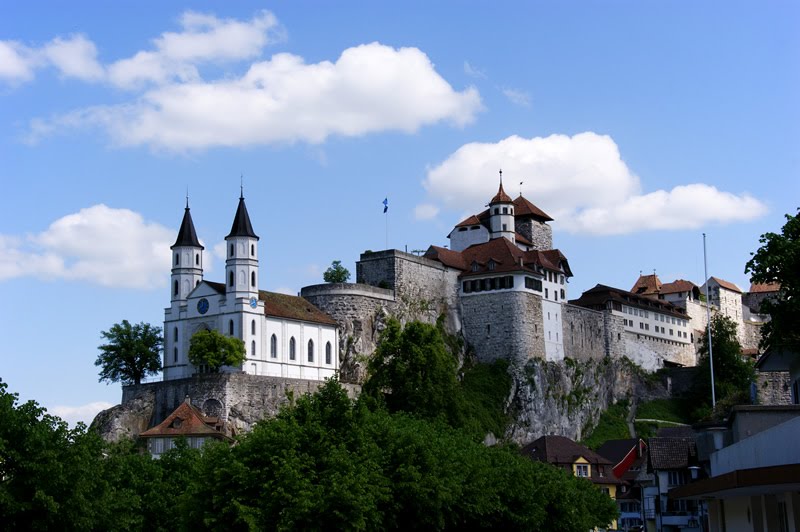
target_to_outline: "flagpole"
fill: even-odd
[[[714,367],[713,364],[712,339],[711,315],[710,310],[709,285],[709,281],[707,265],[706,238],[706,234],[704,232],[703,235],[704,266],[706,281],[706,298],[707,320],[707,336],[709,355],[711,379],[712,408],[715,408],[716,403],[715,398]]]

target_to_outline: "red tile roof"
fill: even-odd
[[[718,285],[724,288],[738,293],[742,293],[741,289],[733,283],[717,278],[712,276],[710,279],[716,281]]]
[[[462,227],[467,226],[480,225],[481,221],[479,220],[478,216],[474,215],[472,215],[467,218],[461,222],[457,223],[455,227]]]
[[[633,287],[631,288],[630,292],[637,294],[646,295],[656,294],[660,292],[662,287],[662,284],[656,274],[651,274],[647,275],[640,275]]]
[[[656,299],[640,294],[636,294],[604,285],[599,284],[594,287],[584,292],[578,299],[569,301],[570,304],[595,309],[605,309],[606,305],[609,300],[622,304],[647,310],[659,312],[684,319],[688,319],[688,316],[679,308],[666,301]]]
[[[490,204],[501,203],[513,203],[512,198],[505,193],[502,183],[500,183],[499,189],[496,195],[491,199]]]
[[[563,273],[569,277],[572,273],[566,258],[559,250],[543,250],[523,251],[505,238],[496,238],[487,242],[473,245],[460,252],[449,250],[436,246],[431,246],[424,256],[429,259],[436,260],[447,266],[463,270],[462,277],[492,273],[505,273],[523,271],[538,273],[537,268]],[[477,263],[478,267],[477,271],[472,271],[472,263]],[[494,269],[489,269],[489,260],[494,261]]]
[[[749,293],[761,293],[776,292],[780,290],[780,283],[751,283]]]
[[[695,284],[690,281],[679,279],[673,282],[661,285],[661,294],[670,294],[682,292],[691,292],[695,289],[699,289]]]
[[[187,397],[185,401],[162,422],[149,430],[143,432],[139,435],[145,438],[152,437],[201,436],[208,436],[221,439],[227,439],[221,431],[222,426],[216,418],[205,417],[203,413],[192,405]]]
[[[553,220],[552,218],[525,198],[522,195],[513,200],[515,207],[515,217],[521,218],[530,217],[537,219],[544,222]]]
[[[437,246],[431,245],[424,256],[432,260],[436,260],[449,267],[461,270],[467,269],[463,257],[461,253]]]
[[[316,307],[303,297],[265,291],[259,291],[258,299],[264,302],[265,315],[268,317],[277,317],[336,326],[339,324],[327,314]],[[226,293],[226,286],[222,283],[203,281],[222,295]]]

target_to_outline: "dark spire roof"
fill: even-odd
[[[238,206],[230,233],[226,238],[237,237],[251,237],[258,240],[259,238],[254,232],[251,223],[244,200],[243,194],[241,193]]]
[[[184,246],[199,247],[201,250],[205,248],[200,243],[196,234],[189,208],[187,198],[187,203],[182,221],[177,238],[174,244],[171,248],[172,249],[179,246]]]

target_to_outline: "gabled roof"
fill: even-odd
[[[268,317],[276,317],[336,326],[339,324],[335,320],[326,313],[316,307],[303,297],[284,294],[260,290],[258,295],[258,299],[264,302],[265,315]],[[226,292],[226,286],[222,283],[202,281],[223,296]]]
[[[733,283],[711,276],[709,280],[715,281],[719,286],[728,290],[733,291],[738,293],[742,293],[741,289]]]
[[[423,256],[426,258],[438,261],[444,265],[456,269],[463,270],[468,269],[460,252],[437,246],[431,245]]]
[[[543,222],[554,220],[548,215],[521,195],[516,198],[512,201],[515,207],[515,218],[522,218],[531,217]]]
[[[606,303],[610,300],[622,304],[644,309],[650,311],[656,311],[683,319],[688,319],[688,316],[678,307],[666,301],[656,299],[643,295],[631,293],[621,289],[615,288],[600,284],[586,291],[577,299],[568,301],[571,304],[591,308],[605,307]]]
[[[502,182],[501,182],[497,193],[491,200],[488,204],[503,203],[513,203],[512,198],[506,194],[503,188]]]
[[[156,426],[140,434],[144,438],[153,437],[206,436],[222,439],[227,439],[221,431],[221,425],[218,419],[207,417],[199,410],[193,406],[187,396],[184,402],[163,421]]]
[[[257,240],[260,238],[254,233],[244,200],[244,196],[240,196],[238,205],[230,233],[225,238],[238,237],[251,237]]]
[[[175,242],[170,249],[180,246],[186,246],[197,247],[201,249],[205,249],[200,243],[198,239],[188,205],[188,199],[187,204],[177,238]]]
[[[648,275],[640,275],[634,285],[631,289],[630,292],[637,294],[645,295],[656,294],[660,292],[663,285],[656,274],[650,274]]]
[[[780,283],[751,283],[749,293],[765,293],[778,292],[780,289]]]
[[[582,457],[592,464],[611,465],[611,461],[588,448],[575,442],[570,439],[563,436],[553,435],[548,435],[541,437],[522,448],[521,453],[535,460],[541,461],[557,465],[573,464],[578,459]]]
[[[656,437],[648,439],[649,454],[650,464],[654,470],[684,469],[697,463],[697,452],[695,440],[691,438],[675,438]]]
[[[684,292],[691,292],[695,290],[695,289],[699,290],[699,287],[690,281],[679,279],[673,282],[661,285],[661,294],[670,294]]]
[[[446,256],[439,251],[435,254],[426,254],[427,258],[439,260],[444,264],[453,267],[458,267],[464,271],[460,277],[477,275],[525,271],[541,275],[540,268],[551,271],[563,273],[568,277],[573,276],[566,257],[558,250],[538,250],[526,251],[522,250],[505,238],[496,238],[486,242],[473,245],[459,252],[450,251]],[[477,271],[472,271],[472,263],[477,263],[478,267]],[[494,261],[494,269],[489,269],[489,260]],[[455,254],[460,255],[462,260],[458,261]]]
[[[478,225],[482,223],[476,215],[472,215],[462,221],[458,223],[455,227],[460,227]]]

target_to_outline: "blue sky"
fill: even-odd
[[[630,289],[640,271],[656,271],[664,282],[682,278],[703,283],[702,232],[708,235],[710,273],[748,288],[744,265],[762,233],[780,229],[783,215],[797,209],[800,135],[800,8],[791,2],[618,2],[406,2],[399,4],[358,2],[116,3],[8,3],[0,8],[0,286],[5,302],[0,313],[0,377],[24,399],[34,399],[68,419],[89,419],[99,407],[119,402],[120,386],[98,383],[95,362],[101,331],[124,319],[160,324],[169,298],[169,250],[179,227],[187,186],[196,228],[206,247],[206,279],[217,280],[225,265],[213,252],[231,227],[241,176],[254,228],[261,237],[261,288],[292,293],[318,281],[331,260],[340,259],[352,272],[359,253],[387,247],[408,249],[446,244],[446,234],[464,215],[479,211],[497,189],[497,171],[502,167],[508,192],[523,195],[554,217],[554,242],[568,257],[575,275],[570,284],[570,298],[599,283]],[[389,217],[382,215],[382,199],[389,196]]]

